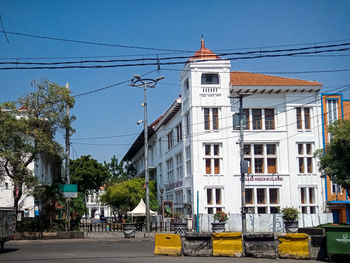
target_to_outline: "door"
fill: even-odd
[[[340,211],[337,209],[333,209],[335,210],[332,210],[333,219],[333,223],[339,224],[340,222]]]

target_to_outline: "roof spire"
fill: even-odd
[[[201,43],[201,47],[202,49],[205,48],[204,37],[203,39],[203,35],[202,33]]]

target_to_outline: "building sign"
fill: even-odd
[[[167,191],[181,187],[182,187],[182,181],[177,182],[173,183],[172,183],[166,186],[166,191]]]
[[[77,197],[77,184],[65,184],[63,185],[64,184],[60,185],[60,189],[63,193],[64,197],[68,198],[69,197]]]
[[[273,176],[266,177],[262,177],[258,176],[260,177],[245,177],[245,181],[254,181],[256,182],[261,181],[259,182],[266,181],[283,181],[283,177],[274,176],[272,177]]]

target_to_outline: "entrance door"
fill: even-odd
[[[333,219],[333,223],[339,224],[340,222],[340,211],[337,209],[333,209],[335,210],[332,210]]]

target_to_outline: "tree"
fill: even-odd
[[[118,162],[118,160],[115,155],[111,158],[111,160],[108,164],[105,160],[104,165],[107,169],[110,175],[108,179],[108,183],[118,183],[134,177],[136,170],[131,163],[128,162],[126,163],[123,161]]]
[[[350,127],[350,120],[340,120],[335,123],[329,127],[329,131],[332,136],[330,143],[323,149],[317,151],[316,155],[320,160],[320,170],[325,172],[330,178],[334,182],[340,185],[346,189],[350,189]]]
[[[90,191],[98,191],[105,183],[109,177],[109,174],[107,168],[96,160],[91,157],[91,154],[86,156],[82,156],[75,160],[70,160],[70,174],[72,183],[78,185],[78,192],[83,193],[86,197]]]
[[[53,139],[57,132],[68,126],[71,130],[70,123],[73,119],[68,120],[65,114],[65,109],[67,104],[71,109],[74,105],[74,98],[70,96],[69,90],[47,80],[33,81],[31,85],[37,90],[21,97],[15,102],[7,102],[0,104],[0,177],[7,176],[12,179],[14,187],[13,191],[15,212],[17,213],[18,207],[18,203],[23,193],[24,188],[29,189],[38,183],[28,166],[37,158],[43,158],[49,161],[60,162],[62,154],[62,147]]]
[[[105,193],[101,197],[101,202],[112,206],[115,211],[119,214],[124,214],[129,211],[135,208],[141,199],[145,199],[146,192],[144,186],[144,178],[135,178],[119,183],[115,183],[108,186]],[[156,186],[155,181],[151,180],[149,183],[150,191],[150,207],[153,211],[158,209],[158,204],[156,196]]]

